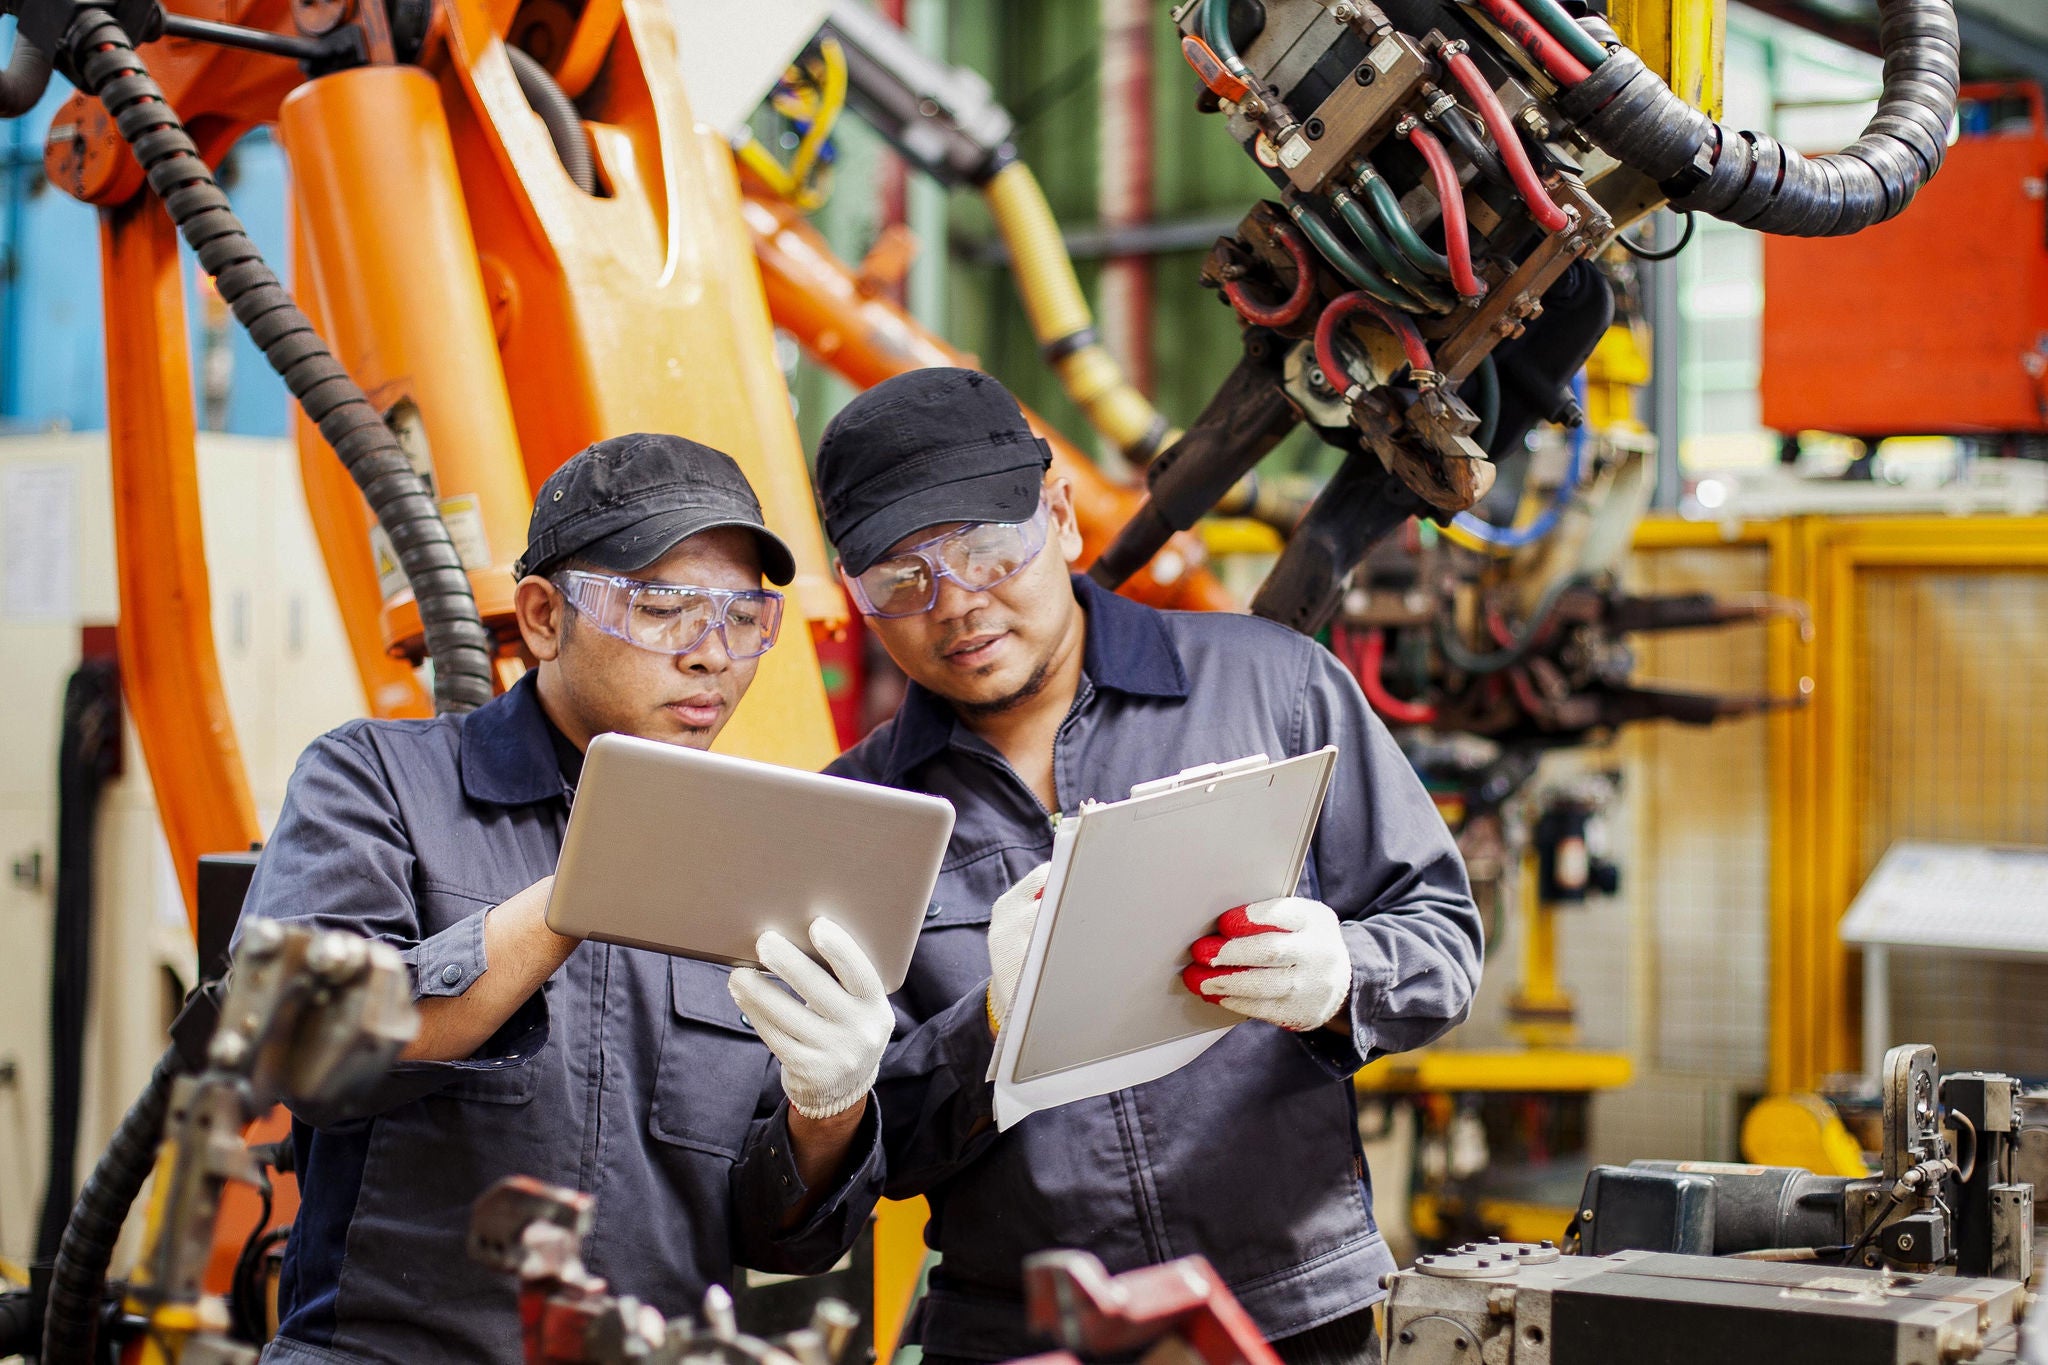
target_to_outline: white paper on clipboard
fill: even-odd
[[[1245,1019],[1188,991],[1180,980],[1190,947],[1227,909],[1295,892],[1338,753],[1334,746],[1274,763],[1262,755],[1203,767],[1134,788],[1131,799],[1110,804],[1089,803],[1060,822],[1042,902],[1008,1022],[999,1035],[992,1078],[997,1126],[1006,1130],[1033,1112],[1159,1079],[1192,1061]]]

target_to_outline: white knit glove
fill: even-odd
[[[810,925],[810,942],[832,969],[829,973],[777,932],[763,933],[757,941],[756,956],[769,972],[742,967],[731,972],[727,986],[733,999],[781,1063],[783,1086],[794,1111],[810,1119],[823,1119],[848,1109],[871,1090],[885,1049],[893,1034],[894,1016],[880,978],[859,945],[841,927],[822,917]],[[801,1000],[782,988],[768,972],[795,991]]]
[[[1295,1031],[1310,1031],[1330,1021],[1345,1003],[1351,989],[1352,963],[1334,911],[1319,901],[1287,896],[1227,911],[1218,921],[1218,933],[1195,941],[1190,950],[1195,964],[1182,971],[1186,988],[1235,1012]]]
[[[992,908],[988,939],[991,974],[987,995],[987,1011],[992,1033],[999,1033],[1012,1005],[1033,932],[1050,866],[1049,862],[1032,869],[997,899]]]

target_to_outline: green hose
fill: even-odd
[[[1470,439],[1490,455],[1494,436],[1497,432],[1501,403],[1501,392],[1495,357],[1489,352],[1481,361],[1473,376],[1476,387],[1475,407],[1479,422]]]
[[[1435,311],[1449,311],[1453,304],[1410,260],[1397,251],[1359,202],[1339,189],[1329,196],[1330,201],[1351,231],[1364,245],[1381,268],[1415,297],[1420,304]]]
[[[1572,19],[1556,0],[1523,0],[1524,5],[1534,19],[1574,56],[1591,69],[1600,66],[1607,58],[1606,49]]]
[[[1398,248],[1419,267],[1440,278],[1449,279],[1451,272],[1448,259],[1428,246],[1407,218],[1391,188],[1377,172],[1367,167],[1360,183],[1371,204],[1377,219]]]
[[[1314,246],[1355,286],[1380,302],[1405,311],[1412,311],[1416,303],[1403,291],[1362,262],[1341,243],[1329,225],[1310,209],[1299,203],[1288,203],[1288,213]]]
[[[1229,32],[1229,12],[1230,0],[1205,0],[1202,22],[1203,37],[1222,65],[1234,75],[1249,80],[1249,73],[1234,45]]]

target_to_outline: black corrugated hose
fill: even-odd
[[[180,121],[141,62],[121,25],[102,9],[81,9],[62,43],[85,89],[102,100],[177,227],[236,316],[349,471],[384,528],[415,596],[434,673],[436,708],[443,713],[469,711],[489,700],[492,693],[492,639],[482,624],[459,554],[425,483],[388,427],[260,256]],[[154,1162],[173,1083],[184,1067],[175,1045],[160,1058],[145,1089],[128,1111],[81,1193],[59,1245],[45,1316],[43,1350],[44,1365],[90,1365],[107,1267],[125,1219]]]
[[[541,63],[522,49],[507,45],[506,51],[521,90],[529,105],[544,123],[559,159],[572,182],[586,194],[595,194],[597,188],[593,154],[588,133],[575,106]]]
[[[0,70],[0,118],[14,118],[25,114],[35,107],[47,87],[51,71],[51,59],[17,32],[12,52],[4,70]]]
[[[122,718],[119,674],[112,659],[88,659],[71,675],[65,690],[58,770],[58,834],[50,974],[48,1163],[34,1259],[45,1263],[56,1255],[77,1190],[75,1173],[92,960],[98,822],[102,791],[118,767]]]
[[[44,1320],[41,1365],[91,1365],[107,1268],[129,1211],[152,1168],[174,1083],[185,1067],[179,1049],[173,1045],[159,1058],[143,1091],[128,1110],[84,1186],[65,1229],[54,1266]]]
[[[145,69],[120,24],[104,9],[82,9],[65,35],[64,46],[87,87],[111,113],[172,218],[231,309],[350,472],[389,538],[415,596],[433,669],[436,711],[468,712],[491,699],[493,642],[480,617],[457,549],[425,483],[380,415],[262,259],[163,93]]]
[[[1604,151],[1659,181],[1676,211],[1697,210],[1762,232],[1801,236],[1848,235],[1897,215],[1941,165],[1957,100],[1960,40],[1952,0],[1877,0],[1884,80],[1878,110],[1857,141],[1840,152],[1809,158],[1765,135],[1720,125],[1678,97],[1630,51],[1613,43],[1613,32],[1600,20],[1583,21],[1590,32],[1610,45],[1608,58],[1585,80],[1559,94],[1558,103]]]

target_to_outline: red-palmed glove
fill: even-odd
[[[1287,896],[1229,910],[1217,922],[1218,933],[1198,939],[1189,949],[1195,963],[1183,970],[1182,979],[1189,990],[1238,1013],[1295,1031],[1310,1031],[1330,1021],[1344,1005],[1351,987],[1352,963],[1334,911],[1319,901]]]

